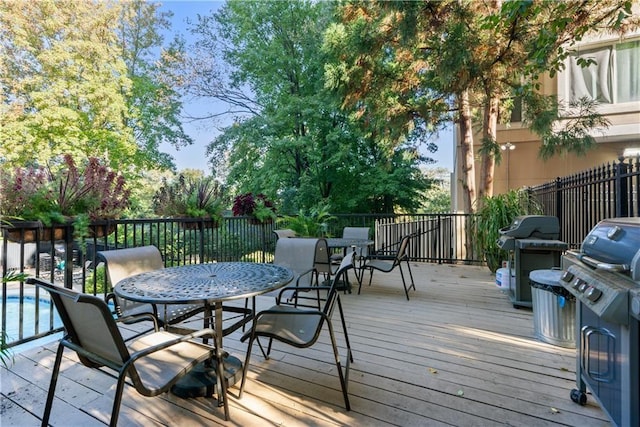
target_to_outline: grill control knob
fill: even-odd
[[[581,285],[585,283],[583,279],[577,278],[572,284],[572,288],[578,290]]]
[[[565,271],[561,277],[561,280],[566,283],[568,283],[572,281],[575,275],[568,271]]]
[[[586,291],[585,290],[585,295],[588,300],[592,302],[596,302],[602,295],[602,291],[594,287],[588,287]]]
[[[639,318],[640,318],[640,294],[636,295],[638,296],[633,296],[631,303],[631,310],[634,315]]]
[[[589,288],[590,288],[588,284],[586,282],[582,281],[579,286],[578,289],[579,292],[583,293]]]

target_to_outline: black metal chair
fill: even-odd
[[[409,261],[408,248],[412,235],[406,235],[399,241],[398,248],[393,254],[371,254],[367,256],[364,262],[360,267],[362,273],[359,275],[359,285],[358,294],[360,294],[365,269],[370,271],[369,286],[371,285],[372,278],[374,270],[380,271],[384,273],[391,273],[397,266],[400,270],[404,289],[407,300],[410,300],[408,292],[411,289],[416,290]],[[402,266],[403,261],[406,264],[411,281],[408,288]]]
[[[324,326],[327,326],[333,351],[346,409],[350,411],[350,406],[348,394],[348,384],[350,364],[353,360],[352,352],[349,340],[342,306],[336,284],[341,280],[346,280],[346,272],[353,267],[353,253],[345,256],[330,286],[316,286],[305,288],[295,286],[282,289],[276,305],[267,310],[259,312],[256,316],[251,330],[242,337],[241,341],[249,340],[239,395],[241,397],[244,389],[253,343],[257,341],[263,355],[268,360],[274,340],[299,348],[305,348],[310,347],[316,343]],[[299,292],[307,289],[316,291],[321,289],[324,305],[321,310],[314,306],[301,306],[297,300],[284,298],[287,292]],[[332,321],[332,317],[336,304],[339,310],[347,351],[347,357],[344,372],[341,363]],[[270,339],[266,352],[259,340],[260,336]],[[286,301],[295,301],[287,304]]]
[[[205,329],[186,335],[179,335],[159,330],[157,320],[149,313],[138,315],[154,321],[155,327],[153,332],[126,343],[109,308],[103,299],[61,287],[37,278],[28,278],[27,283],[38,286],[48,291],[64,325],[64,336],[59,343],[54,364],[41,426],[48,426],[64,350],[68,348],[76,352],[81,363],[90,368],[107,368],[117,372],[117,383],[110,421],[110,426],[116,426],[125,384],[127,377],[137,392],[144,396],[151,397],[159,395],[169,390],[182,377],[200,362],[215,356],[215,352],[213,347],[194,341],[195,338],[214,338],[215,332],[211,329]],[[118,320],[134,320],[124,317]]]

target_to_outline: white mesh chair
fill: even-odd
[[[116,426],[125,383],[128,378],[136,391],[144,396],[151,397],[159,395],[167,391],[181,378],[200,362],[213,357],[215,352],[213,347],[194,341],[195,338],[214,338],[214,330],[204,329],[188,335],[179,335],[164,331],[159,331],[157,321],[153,332],[126,343],[109,308],[103,299],[64,288],[36,278],[28,278],[27,283],[38,286],[48,291],[64,325],[64,336],[59,343],[54,364],[41,426],[48,426],[65,347],[75,351],[81,363],[90,368],[106,368],[117,372],[117,383],[110,420],[110,426]],[[151,314],[142,314],[137,316],[155,320]]]
[[[348,387],[349,371],[353,358],[345,321],[344,314],[336,284],[346,279],[345,275],[349,269],[353,268],[353,254],[348,254],[343,260],[337,272],[329,286],[315,286],[307,288],[299,287],[289,287],[282,289],[276,305],[267,310],[259,312],[256,316],[251,330],[242,337],[241,341],[249,340],[245,361],[240,389],[238,397],[242,397],[252,350],[253,342],[257,341],[265,359],[269,359],[274,340],[299,348],[307,348],[313,346],[317,341],[324,327],[327,328],[333,350],[333,361],[335,362],[341,386],[346,409],[350,410]],[[304,290],[320,291],[317,304],[320,308],[302,307],[296,303],[285,303],[285,294],[289,292],[297,293]],[[345,367],[343,371],[332,321],[332,316],[336,306],[338,307],[347,350]],[[269,342],[266,352],[259,341],[260,337],[268,338]]]

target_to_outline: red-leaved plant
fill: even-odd
[[[272,219],[276,216],[275,213],[276,210],[274,205],[265,195],[261,193],[254,196],[252,193],[246,193],[236,197],[234,201],[232,209],[234,216],[251,216],[261,223]]]
[[[85,220],[116,219],[128,208],[130,192],[126,187],[124,177],[113,171],[94,157],[89,158],[81,170],[70,155],[65,155],[60,163],[53,162],[46,168],[41,166],[23,167],[0,171],[0,217],[27,220],[38,220],[48,226],[54,223],[62,223],[71,218],[84,217]]]

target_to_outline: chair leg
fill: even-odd
[[[271,345],[271,340],[269,343],[268,349],[269,350],[265,351],[259,339],[259,337],[256,337],[255,340],[256,340],[265,360],[268,360],[269,358],[270,349]]]
[[[410,300],[406,283],[403,271],[401,264],[398,264],[398,267],[400,271],[404,289],[407,301],[408,300]]]
[[[47,396],[47,400],[45,405],[45,409],[42,420],[41,426],[44,427],[48,426],[49,419],[55,394],[55,390],[59,373],[62,358],[64,350],[64,345],[60,343],[57,350],[49,388]]]
[[[110,423],[110,427],[116,427],[117,425],[119,414],[121,401],[123,393],[126,380],[126,371],[119,373],[118,380],[115,393],[112,410]]]
[[[341,302],[339,298],[337,298],[337,300],[339,312],[341,319],[345,341],[348,352],[348,361],[353,362],[353,358],[352,354],[351,347],[348,335],[347,328],[344,316],[344,314]]]
[[[349,358],[347,356],[346,373],[343,372],[340,360],[340,356],[338,350],[337,344],[334,333],[333,328],[330,321],[327,321],[329,332],[334,354],[335,361],[337,369],[345,403],[345,407],[348,412],[350,409],[350,405],[348,393],[348,386],[347,382],[349,374],[348,370],[350,366]]]
[[[369,286],[371,286],[373,273],[374,269],[373,268],[369,268],[370,274],[369,282]],[[360,294],[362,282],[362,279],[359,284],[358,294]],[[362,276],[364,276],[364,272],[363,270]]]
[[[412,287],[415,292],[416,290],[416,289],[413,276],[412,273],[409,260],[407,258],[407,268],[408,266],[409,273],[411,280],[411,285],[409,288],[410,290]]]
[[[254,338],[252,335],[249,340],[247,351],[244,363],[242,376],[240,388],[238,396],[239,400],[242,396],[246,380],[248,369]]]

